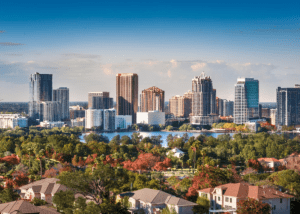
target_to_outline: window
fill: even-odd
[[[228,202],[229,200],[229,198],[227,196],[225,199],[225,202]]]
[[[221,200],[219,196],[218,199],[219,202]]]
[[[230,203],[232,203],[232,198],[230,198]]]
[[[275,204],[273,210],[276,210],[276,206]]]
[[[280,198],[280,203],[282,203],[282,198]]]

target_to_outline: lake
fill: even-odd
[[[148,137],[161,135],[162,136],[161,141],[162,139],[162,145],[163,147],[167,147],[167,136],[170,134],[174,135],[172,136],[177,136],[182,137],[183,135],[183,134],[187,133],[189,137],[193,137],[192,136],[196,137],[202,134],[202,135],[215,137],[215,138],[220,135],[222,135],[225,133],[215,133],[205,132],[201,133],[187,132],[166,132],[154,131],[152,132],[139,132],[140,134],[143,138]],[[126,135],[131,138],[131,135],[136,132],[114,132],[112,133],[100,133],[104,136],[107,136],[109,140],[112,140],[114,136],[119,135],[120,135],[120,138],[125,135]],[[85,142],[84,139],[85,134],[84,134],[80,136],[80,140],[81,142]],[[230,136],[232,136],[235,134],[233,133],[229,133]]]

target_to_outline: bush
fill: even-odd
[[[29,202],[32,204],[36,206],[40,206],[48,204],[47,203],[47,202],[41,199],[35,198],[34,197],[33,201]]]

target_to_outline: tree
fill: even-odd
[[[160,159],[160,157],[156,156],[151,153],[143,153],[138,156],[138,158],[133,162],[130,161],[130,160],[122,162],[124,168],[128,170],[135,171],[140,171],[138,172],[149,170],[147,171],[151,170]]]
[[[36,206],[41,206],[47,204],[47,202],[46,201],[35,197],[30,203],[31,203]]]
[[[108,143],[109,141],[108,137],[102,135],[94,134],[96,133],[91,133],[89,134],[84,136],[84,138],[87,144],[88,143],[92,141],[101,142],[103,142]]]
[[[193,212],[197,214],[205,214],[209,213],[210,201],[205,197],[198,197],[196,202],[198,205],[199,206],[195,206],[193,209]]]
[[[15,178],[14,183],[15,187],[17,187],[17,188],[27,184],[29,183],[29,179],[27,175],[26,175],[22,172]]]
[[[60,183],[64,185],[72,190],[76,193],[79,193],[85,196],[90,196],[97,204],[102,203],[103,199],[109,199],[110,191],[117,190],[122,183],[123,177],[123,173],[113,168],[108,164],[106,165],[99,163],[95,169],[91,173],[78,171],[72,172],[64,172],[59,175]]]
[[[53,203],[56,205],[58,213],[59,212],[65,212],[66,209],[72,209],[75,200],[74,193],[73,191],[68,190],[66,191],[60,191],[56,193],[55,194],[53,197]]]
[[[263,214],[268,214],[271,212],[271,208],[269,204],[260,202],[260,201],[251,198],[247,198],[249,199],[243,200],[238,201],[237,206],[237,214],[258,214],[256,213]]]
[[[17,200],[20,196],[15,192],[14,192],[12,188],[6,188],[0,192],[0,199],[1,203],[5,203]]]
[[[169,208],[167,205],[162,211],[161,214],[177,214],[177,213],[174,207]]]

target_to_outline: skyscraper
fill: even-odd
[[[109,96],[109,92],[89,92],[88,95],[88,108],[95,109],[108,109],[113,108],[113,98],[110,98]]]
[[[234,123],[239,124],[244,124],[248,121],[252,119],[255,119],[260,118],[259,103],[259,81],[252,78],[239,78],[237,79],[237,83],[235,86],[235,91],[234,112]]]
[[[178,95],[174,96],[169,100],[169,108],[170,114],[171,114],[175,117],[181,117],[188,118],[190,113],[191,113],[191,99],[185,96],[181,96]]]
[[[60,102],[52,101],[46,101],[44,102],[40,102],[40,120],[41,122],[44,121],[52,122],[57,121],[61,121],[61,117],[60,106],[61,106]]]
[[[133,73],[120,73],[116,75],[116,115],[132,115],[132,123],[135,124],[136,122],[136,114],[138,110],[138,75]]]
[[[151,87],[142,91],[140,98],[140,103],[141,101],[140,107],[140,111],[142,112],[157,111],[164,112],[164,96],[165,92],[161,89],[158,88],[154,86],[152,87]]]
[[[200,76],[196,76],[192,81],[193,100],[192,101],[192,112],[193,116],[207,116],[211,114],[215,114],[217,113],[216,108],[216,91],[213,87],[212,81],[210,77],[206,76],[203,72]]]
[[[296,125],[300,125],[300,85],[295,85],[295,88],[284,88],[278,87],[277,90],[277,118],[276,125],[279,126],[283,126],[283,125],[287,126]]]
[[[61,115],[61,120],[66,120],[70,119],[69,102],[69,89],[66,87],[60,87],[60,88],[53,90],[53,101],[57,101],[59,104],[58,108]]]
[[[34,73],[36,74],[31,74],[30,78],[29,87],[30,91],[29,106],[29,115],[32,119],[37,120],[35,119],[40,119],[40,102],[47,101],[52,101],[52,74],[44,74]]]

